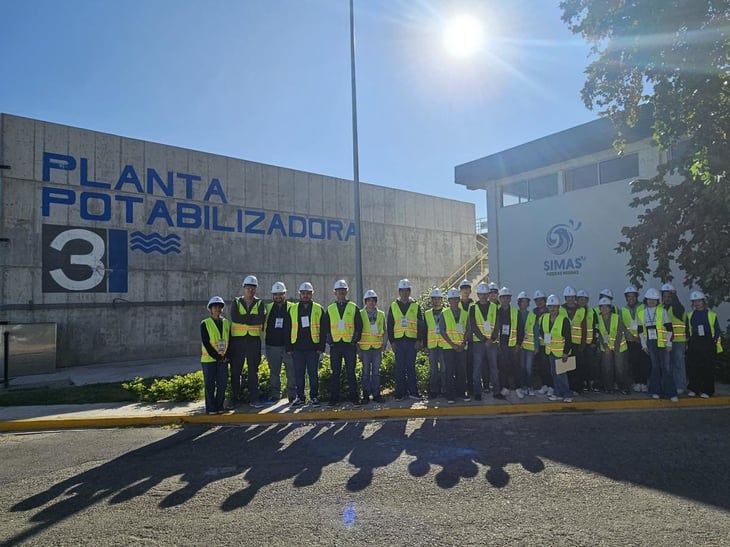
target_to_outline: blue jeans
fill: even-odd
[[[533,369],[533,365],[535,354],[534,350],[520,349],[519,352],[520,374],[521,377],[519,381],[522,388],[531,389],[533,386],[532,379]]]
[[[394,341],[392,345],[395,352],[396,372],[396,384],[395,397],[400,398],[408,396],[419,396],[415,371],[416,351],[415,346],[416,340],[403,337]]]
[[[358,390],[355,367],[356,367],[356,345],[342,342],[336,342],[330,345],[330,360],[332,371],[331,379],[330,383],[331,401],[339,401],[340,397],[340,388],[342,364],[344,359],[348,386],[349,388],[349,399],[353,401],[358,399]]]
[[[296,383],[296,387],[297,397],[303,401],[305,400],[304,390],[305,386],[305,371],[309,379],[310,388],[309,393],[311,398],[318,398],[318,378],[319,356],[316,350],[300,351],[293,351],[293,361]]]
[[[447,382],[446,375],[446,367],[442,348],[437,347],[428,350],[429,354],[429,392],[434,395],[445,394]]]
[[[556,369],[556,359],[555,355],[551,354],[549,356],[551,373],[553,380],[554,395],[559,397],[568,398],[573,396],[573,393],[570,388],[567,373],[557,374]]]
[[[371,394],[375,397],[380,397],[380,370],[382,359],[382,349],[375,349],[361,350],[360,357],[362,363],[361,386],[364,394]]]
[[[270,372],[270,395],[272,399],[280,399],[282,395],[281,372],[281,366],[284,364],[287,383],[287,397],[291,402],[296,396],[296,383],[292,356],[286,352],[285,346],[266,346],[266,355]]]
[[[657,395],[669,397],[675,397],[677,393],[671,366],[671,353],[665,348],[659,348],[656,340],[648,340],[647,345],[651,362],[651,369],[648,387],[648,392],[653,395]]]
[[[465,397],[466,387],[467,361],[466,351],[458,352],[454,350],[444,350],[443,354],[446,365],[447,382],[446,385],[446,392],[448,400],[453,400]]]
[[[201,363],[204,379],[205,401],[205,406],[206,412],[216,412],[224,410],[225,393],[228,380],[228,364],[224,362],[210,362],[206,363]]]
[[[685,391],[687,388],[687,379],[685,361],[685,356],[686,342],[673,342],[671,354],[671,364],[673,377],[676,389]]]

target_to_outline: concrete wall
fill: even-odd
[[[315,285],[315,300],[330,303],[335,279],[347,278],[355,298],[354,265],[354,240],[352,185],[351,181],[2,114],[0,163],[12,166],[1,174],[2,204],[0,222],[0,320],[15,322],[56,322],[59,328],[59,366],[197,353],[198,323],[206,314],[205,304],[211,295],[222,295],[227,301],[240,293],[243,277],[251,272],[260,278],[260,296],[267,297],[273,281],[283,280],[294,297],[299,283],[308,279]],[[364,288],[375,288],[383,305],[397,296],[397,280],[407,276],[418,292],[439,282],[476,252],[474,232],[475,213],[473,204],[366,184],[361,185],[361,209]]]

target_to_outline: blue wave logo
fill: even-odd
[[[154,232],[150,234],[146,234],[136,231],[131,234],[130,245],[130,250],[138,250],[148,254],[156,252],[165,255],[172,253],[181,254],[180,250],[181,238],[175,234],[171,234],[167,236],[162,236],[161,234]]]
[[[568,223],[556,224],[549,229],[546,236],[546,243],[549,250],[556,255],[562,255],[571,250],[574,242],[573,236],[573,232],[577,231],[582,225],[581,221],[576,222],[570,219]]]

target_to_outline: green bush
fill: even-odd
[[[730,383],[730,332],[726,332],[722,338],[722,346],[724,351],[718,355],[716,363],[715,375],[716,381],[723,383]]]

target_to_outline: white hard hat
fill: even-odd
[[[283,282],[277,281],[272,285],[272,289],[271,290],[272,294],[279,293],[286,293],[287,291],[285,284]]]
[[[632,285],[628,285],[624,290],[624,294],[627,294],[634,293],[638,295],[639,293],[638,289],[634,286]]]
[[[460,298],[460,294],[458,289],[451,287],[447,292],[447,297],[448,299],[455,298]]]
[[[344,289],[349,290],[348,284],[347,283],[344,279],[340,279],[335,282],[334,286],[334,290],[340,289]]]
[[[587,291],[581,289],[577,291],[576,296],[579,297],[589,298]]]
[[[611,306],[612,304],[612,302],[610,298],[606,297],[603,297],[599,299],[598,304],[600,306],[606,305]]]
[[[306,291],[313,292],[313,285],[309,282],[303,282],[299,287],[299,292]]]
[[[374,290],[370,289],[371,290],[368,290],[364,293],[363,300],[366,300],[370,298],[373,298],[377,300],[378,296]]]
[[[527,293],[526,291],[522,291],[518,294],[517,299],[518,301],[522,299],[525,299],[530,300],[530,298]]]
[[[533,298],[535,300],[539,298],[546,298],[545,294],[540,290],[536,290],[534,293]]]
[[[471,288],[472,286],[471,282],[469,280],[465,279],[461,281],[461,282],[459,285],[459,289],[466,287]]]
[[[490,282],[488,285],[488,289],[490,292],[493,291],[497,291],[499,290],[499,286],[494,282]]]
[[[599,294],[599,297],[604,296],[609,297],[607,298],[613,299],[614,297],[613,291],[611,289],[605,288],[607,289],[602,289]]]
[[[503,288],[499,289],[499,296],[512,296],[512,293],[510,289],[506,287],[501,287]]]
[[[488,294],[489,292],[489,288],[487,284],[482,282],[477,286],[476,293],[477,295],[482,294]]]
[[[564,297],[571,296],[575,296],[577,295],[576,290],[572,287],[567,285],[564,289],[563,294]]]
[[[258,281],[256,277],[256,276],[251,275],[247,275],[243,281],[242,285],[245,286],[247,285],[258,286]]]
[[[676,292],[676,288],[670,283],[666,283],[662,285],[661,290],[663,292]]]
[[[430,296],[432,298],[442,298],[443,296],[441,289],[437,288],[435,288],[431,291]]]
[[[556,295],[552,294],[547,297],[547,302],[545,303],[549,306],[558,306],[560,305],[560,301],[558,297]]]
[[[704,300],[705,298],[705,294],[701,291],[694,291],[690,293],[690,299],[691,301],[700,300]]]
[[[398,288],[399,290],[404,289],[411,289],[411,285],[409,280],[407,279],[401,279],[398,284]]]
[[[649,288],[645,293],[644,298],[647,299],[660,300],[661,296],[658,290],[654,288]]]
[[[219,304],[224,307],[225,305],[224,300],[219,296],[213,296],[209,301],[207,307],[209,310],[213,304]]]

